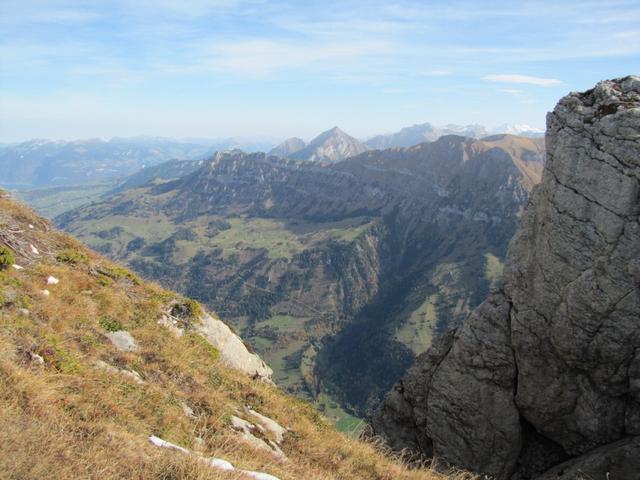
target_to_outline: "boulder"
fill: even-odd
[[[199,324],[195,325],[196,330],[201,333],[208,342],[220,352],[220,359],[227,365],[231,367],[245,372],[250,375],[266,380],[270,381],[273,371],[258,355],[250,351],[238,335],[237,335],[222,321],[213,317],[206,312],[201,315]]]
[[[120,330],[121,331],[110,332],[106,334],[111,342],[118,350],[128,352],[134,352],[139,350],[139,346],[134,338],[128,331]]]

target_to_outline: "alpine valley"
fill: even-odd
[[[376,150],[335,128],[308,143],[292,138],[268,154],[235,150],[220,152],[205,161],[172,161],[143,170],[77,208],[57,216],[56,224],[114,260],[124,261],[139,274],[196,299],[226,319],[274,370],[273,380],[284,389],[310,399],[343,430],[353,431],[420,353],[430,347],[432,339],[459,325],[500,281],[503,260],[532,187],[540,181],[545,159],[544,139],[503,134],[477,138],[449,134],[417,145]]]

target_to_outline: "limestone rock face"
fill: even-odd
[[[604,457],[614,455],[617,471],[630,471],[640,455],[639,442],[632,438],[640,433],[640,77],[600,82],[593,90],[564,97],[547,117],[547,161],[541,184],[536,188],[509,250],[504,276],[504,291],[492,294],[451,338],[444,338],[439,346],[419,357],[416,364],[387,397],[371,425],[393,448],[410,448],[498,478],[534,478],[545,470],[577,456],[583,459],[574,470],[598,479],[601,471],[614,471]]]
[[[196,326],[197,330],[203,335],[205,339],[219,351],[221,360],[229,366],[270,382],[273,373],[272,369],[256,354],[249,351],[241,339],[223,322],[206,313],[200,317],[201,324]]]

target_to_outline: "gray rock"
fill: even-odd
[[[596,449],[584,455],[561,464],[539,476],[536,480],[614,480],[636,479],[640,477],[640,437],[632,437]]]
[[[241,339],[223,322],[206,313],[200,317],[200,324],[195,327],[210,344],[216,348],[220,353],[220,359],[229,366],[236,369],[265,380],[270,381],[273,370],[256,354],[249,351]]]
[[[286,460],[287,458],[278,445],[278,444],[270,440],[266,440],[253,434],[258,431],[263,432],[264,428],[260,428],[255,425],[254,424],[236,416],[231,416],[231,427],[235,432],[239,434],[241,439],[253,447],[259,449],[264,450],[272,454],[280,460]]]
[[[278,423],[274,420],[254,410],[249,407],[245,407],[246,413],[252,416],[256,420],[256,424],[263,429],[265,433],[267,433],[272,436],[275,443],[279,445],[283,442],[284,436],[287,432],[287,429],[283,427]]]
[[[121,369],[111,365],[101,360],[97,360],[93,365],[97,368],[103,370],[110,374],[114,375],[118,374],[123,376],[133,381],[138,384],[143,384],[145,383],[138,372],[131,370]]]
[[[31,362],[38,365],[44,365],[44,360],[42,356],[34,352],[28,350],[27,355],[28,357]]]
[[[193,419],[197,419],[197,417],[194,412],[192,408],[185,403],[181,401],[180,405],[183,411],[184,415],[188,418]]]
[[[120,330],[121,331],[110,332],[106,334],[111,342],[118,350],[128,352],[134,352],[139,350],[139,346],[134,338],[128,331]]]
[[[600,82],[592,91],[565,96],[547,118],[547,162],[541,183],[535,190],[509,249],[504,276],[504,292],[493,294],[469,318],[453,339],[449,338],[425,354],[386,397],[383,405],[371,425],[395,450],[406,447],[497,478],[531,478],[567,458],[580,457],[590,465],[604,465],[605,452],[615,452],[618,471],[633,471],[633,447],[616,447],[624,438],[640,434],[640,157],[640,77]],[[540,451],[534,463],[532,451]]]

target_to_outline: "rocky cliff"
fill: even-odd
[[[594,89],[565,96],[547,117],[547,162],[541,183],[536,189],[507,255],[504,290],[496,291],[472,313],[461,329],[447,336],[418,359],[415,366],[395,386],[372,421],[373,429],[397,449],[405,447],[499,479],[595,478],[634,479],[640,470],[640,265],[640,77],[600,82]]]

